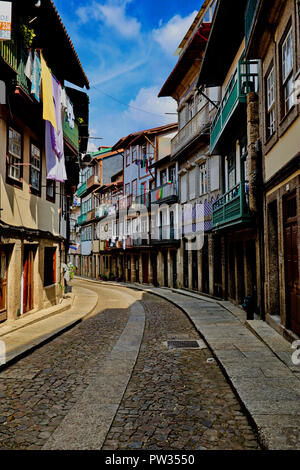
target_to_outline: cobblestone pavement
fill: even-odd
[[[0,450],[9,449],[41,449],[52,433],[60,424],[68,412],[78,400],[93,378],[94,370],[99,363],[103,361],[118,339],[128,321],[129,309],[108,309],[93,317],[45,345],[0,373]],[[97,307],[99,311],[103,310],[103,296],[99,301]]]
[[[103,449],[176,449],[180,450],[209,449],[258,449],[256,437],[216,362],[207,364],[207,358],[211,357],[209,350],[168,350],[164,342],[173,339],[199,339],[198,334],[183,313],[165,300],[145,294],[142,301],[146,312],[146,328],[138,360],[126,392],[105,443]],[[41,449],[92,381],[99,366],[114,346],[126,325],[130,309],[117,307],[103,311],[103,296],[98,303],[99,314],[94,316],[0,372],[0,449]]]
[[[142,449],[178,450],[225,449],[247,450],[259,448],[256,437],[234,394],[225,379],[217,363],[206,362],[211,356],[210,350],[168,350],[164,342],[174,339],[192,340],[199,339],[198,334],[185,316],[179,309],[162,299],[146,294],[143,303],[146,313],[146,325],[144,337],[136,367],[122,402],[103,448],[105,450]]]

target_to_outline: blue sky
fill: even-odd
[[[90,132],[93,137],[104,137],[101,141],[90,140],[90,151],[100,145],[111,146],[120,138],[132,132],[173,122],[177,116],[167,116],[165,112],[176,112],[176,102],[168,98],[157,99],[157,94],[178,60],[174,53],[203,3],[201,0],[69,0],[55,0],[56,5],[80,58],[91,84],[90,97]]]

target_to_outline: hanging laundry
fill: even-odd
[[[34,55],[33,67],[32,76],[32,83],[31,92],[39,103],[40,101],[40,95],[41,75],[41,62],[37,52],[35,50]]]
[[[47,179],[63,182],[67,180],[67,177],[65,165],[64,151],[63,134],[62,126],[61,107],[61,87],[54,77],[51,77],[54,96],[53,95],[54,101],[55,116],[57,124],[57,130],[52,125],[50,121],[46,120],[46,150],[47,172]]]
[[[53,94],[55,110],[56,119],[57,125],[56,131],[52,125],[51,128],[51,133],[52,147],[58,158],[64,157],[64,152],[63,129],[62,123],[61,102],[61,98],[62,90],[61,86],[53,76],[52,78]]]
[[[75,125],[75,117],[74,112],[73,105],[68,96],[66,96],[67,100],[67,118],[70,128],[73,129]]]
[[[43,57],[42,52],[40,55],[41,59],[42,79],[42,84],[43,106],[43,119],[51,123],[56,130],[57,126],[56,120],[54,103],[53,96],[53,91],[52,76],[50,71]]]
[[[61,104],[64,111],[67,112],[67,96],[65,88],[62,89],[61,100]]]
[[[30,49],[26,65],[24,72],[27,78],[32,82],[33,76],[33,69],[34,61],[32,52]]]

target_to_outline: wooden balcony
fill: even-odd
[[[75,152],[79,152],[79,129],[76,121],[73,129],[71,128],[67,119],[67,116],[64,112],[63,125],[63,132],[64,138],[68,144],[72,147]]]
[[[211,154],[216,154],[220,153],[220,149],[218,147],[219,142],[231,118],[240,104],[245,104],[247,100],[247,94],[252,91],[258,91],[259,82],[258,69],[258,61],[250,61],[246,62],[240,61],[239,65],[233,74],[226,89],[218,111],[212,123],[211,130],[211,139],[210,148]]]
[[[221,196],[217,201],[213,203],[213,228],[214,230],[223,228],[241,223],[249,222],[251,215],[249,208],[249,186],[247,181],[243,181]]]
[[[176,155],[182,150],[192,143],[200,137],[205,135],[209,135],[209,110],[208,106],[205,106],[185,125],[171,141],[171,150],[172,156]]]

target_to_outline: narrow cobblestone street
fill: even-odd
[[[117,412],[103,446],[104,450],[123,449],[171,449],[176,450],[217,449],[259,449],[255,434],[217,363],[207,361],[212,355],[208,349],[198,350],[169,350],[165,341],[176,340],[199,340],[199,336],[185,315],[177,308],[166,301],[149,294],[143,294],[142,302],[146,315],[145,331],[137,362],[125,394]],[[128,321],[130,300],[123,289],[106,288],[90,284],[89,288],[99,293],[99,301],[95,312],[82,323],[0,372],[0,449],[41,449],[75,405],[88,387],[96,378],[100,367],[122,333]],[[81,286],[87,287],[87,283],[80,281]],[[135,294],[132,290],[132,303]]]

